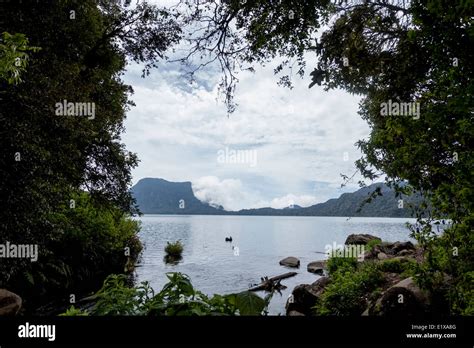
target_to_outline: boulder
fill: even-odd
[[[345,244],[348,245],[352,244],[359,245],[366,245],[369,241],[373,240],[377,240],[381,241],[381,239],[372,235],[366,234],[352,234],[347,237]]]
[[[429,311],[430,301],[429,295],[417,286],[412,277],[409,277],[399,282],[388,289],[382,295],[369,310],[369,315],[379,315],[400,318],[404,318],[408,316],[419,316]]]
[[[400,251],[396,254],[400,257],[403,257],[409,255],[411,255],[415,252],[411,250],[404,249]]]
[[[370,260],[376,258],[377,254],[376,254],[371,251],[366,251],[359,257],[363,260]]]
[[[12,316],[17,314],[21,308],[22,304],[22,300],[20,296],[16,295],[16,294],[4,289],[0,289],[0,316]]]
[[[291,267],[299,267],[300,265],[300,261],[298,258],[289,256],[291,257],[287,257],[281,260],[280,260],[279,264],[284,266]]]
[[[380,260],[384,260],[388,258],[389,258],[389,256],[383,252],[379,252],[377,255],[377,258]]]
[[[288,311],[287,316],[305,316],[304,314],[294,310],[293,310],[289,312]]]
[[[403,250],[410,250],[414,251],[415,250],[415,246],[409,241],[405,242],[396,242],[391,245],[390,248],[393,254],[397,254]]]
[[[290,297],[287,301],[286,306],[286,312],[288,316],[293,311],[306,315],[312,315],[314,310],[312,309],[318,302],[320,297],[323,292],[325,287],[329,284],[329,277],[321,277],[316,281],[310,285],[311,284],[302,284],[295,287]]]
[[[307,270],[308,272],[322,275],[324,272],[324,271],[326,268],[327,261],[323,260],[319,261],[315,261],[311,262],[307,265]]]

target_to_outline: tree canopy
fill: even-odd
[[[127,151],[120,138],[126,113],[133,104],[130,99],[133,89],[121,80],[127,61],[143,62],[145,75],[178,39],[180,31],[173,18],[166,12],[146,3],[130,8],[124,8],[113,2],[84,0],[36,1],[2,3],[3,20],[0,26],[3,39],[0,48],[1,105],[0,110],[0,197],[0,240],[18,244],[37,244],[39,248],[39,260],[35,265],[27,260],[7,259],[0,263],[0,287],[8,287],[24,295],[29,291],[41,294],[49,285],[59,289],[64,285],[70,283],[78,288],[98,272],[124,269],[116,259],[123,260],[125,246],[132,247],[137,227],[124,222],[124,216],[137,212],[129,192],[131,181],[131,170],[138,162],[136,155]],[[90,248],[80,259],[73,259],[63,251],[71,249],[71,240],[76,240],[78,250]],[[110,256],[101,270],[95,269],[99,260],[91,255]],[[58,104],[73,104],[72,112],[58,113]],[[87,106],[94,111],[93,117],[85,117],[77,107]],[[103,230],[95,236],[87,236],[92,226],[101,226]],[[77,228],[82,229],[82,236],[73,236]],[[59,281],[62,276],[68,276],[71,282]]]
[[[203,3],[182,0],[180,6],[188,9],[189,16],[183,18],[183,28],[188,27],[192,34],[189,39],[190,53],[182,58],[185,63],[195,60],[218,61],[224,72],[221,86],[230,112],[235,109],[233,97],[238,80],[236,76],[240,69],[250,69],[274,59],[281,59],[282,63],[275,71],[283,85],[292,87],[287,68],[296,65],[300,76],[305,77],[310,70],[309,88],[319,84],[327,90],[341,88],[362,98],[358,112],[370,125],[371,131],[368,139],[361,139],[357,144],[363,155],[355,164],[365,178],[372,180],[385,176],[387,181],[395,185],[401,182],[410,183],[399,188],[406,191],[410,188],[420,191],[430,200],[430,219],[420,221],[425,228],[412,232],[427,249],[427,267],[423,277],[427,286],[432,286],[447,273],[454,277],[449,296],[452,310],[457,313],[474,313],[474,298],[469,284],[474,278],[473,241],[474,222],[473,207],[474,202],[473,113],[474,98],[473,69],[474,53],[473,2],[461,0],[401,0],[345,1],[311,0],[297,2],[289,0],[261,1],[212,1]],[[439,238],[433,235],[431,224],[434,218],[449,218],[453,225]],[[404,112],[387,113],[383,109],[396,104],[396,108],[405,108]]]

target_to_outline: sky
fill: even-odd
[[[132,171],[134,184],[144,177],[161,178],[175,182],[191,181],[194,193],[198,199],[209,203],[222,205],[227,210],[263,207],[283,208],[293,204],[308,206],[338,197],[343,193],[357,190],[357,180],[341,189],[341,173],[351,175],[355,170],[354,161],[361,157],[355,143],[360,139],[369,137],[369,127],[357,113],[360,98],[339,90],[325,92],[319,85],[309,89],[310,77],[292,76],[293,89],[277,86],[278,78],[272,73],[279,61],[274,61],[264,67],[257,67],[255,72],[240,72],[234,101],[238,104],[236,111],[228,116],[225,104],[218,97],[217,85],[220,80],[220,70],[211,67],[199,73],[195,83],[191,84],[187,79],[181,66],[177,63],[162,62],[146,79],[141,78],[141,66],[134,64],[128,66],[124,79],[125,83],[132,85],[134,93],[130,98],[137,104],[127,114],[125,125],[126,131],[122,138],[129,151],[137,153],[141,163]],[[311,62],[316,60],[309,55],[308,72],[312,70]]]

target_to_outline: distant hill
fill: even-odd
[[[137,184],[132,187],[131,191],[136,200],[141,212],[145,214],[220,214],[225,213],[222,207],[214,207],[202,202],[195,197],[192,188],[191,182],[170,182],[163,179],[155,178],[146,178],[140,180]]]
[[[396,197],[395,192],[386,185],[382,183],[376,183],[358,190],[352,193],[343,193],[338,199],[331,199],[324,203],[317,204],[304,209],[311,215],[324,216],[353,216],[380,217],[384,216],[389,217],[407,217],[411,216],[411,210],[407,205],[412,204],[417,205],[421,203],[422,199],[421,194],[416,194],[409,196]],[[363,205],[362,209],[358,212],[361,204],[378,186],[381,190],[382,195],[378,196],[369,203]],[[399,209],[399,199],[403,199],[403,204],[404,208]]]
[[[200,201],[194,195],[191,182],[170,182],[163,179],[146,178],[139,181],[131,190],[132,194],[135,198],[141,212],[145,214],[188,214],[211,215],[249,215],[272,216],[348,216],[383,217],[410,217],[411,211],[407,204],[419,204],[422,198],[418,193],[408,197],[402,197],[404,201],[404,209],[399,209],[398,204],[399,198],[395,197],[395,192],[383,183],[376,183],[351,193],[344,193],[339,198],[331,199],[326,202],[304,208],[297,205],[280,209],[269,208],[245,209],[238,211],[226,211],[220,206],[216,207]],[[376,188],[380,188],[383,196],[379,196],[363,206],[359,213],[358,211],[361,205]]]

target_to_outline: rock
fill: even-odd
[[[366,245],[369,241],[373,240],[377,240],[381,241],[381,239],[377,237],[367,234],[352,234],[347,237],[347,238],[345,242],[346,245],[354,244],[359,245]]]
[[[396,242],[391,245],[391,247],[392,253],[397,254],[403,250],[410,250],[414,251],[415,250],[415,246],[409,241],[405,242]]]
[[[412,255],[413,253],[413,251],[405,249],[404,249],[400,251],[396,254],[400,257],[406,256],[408,255]]]
[[[17,314],[21,308],[22,304],[22,299],[16,294],[4,289],[0,289],[0,316],[12,316]]]
[[[310,267],[312,268],[308,268],[308,272],[313,273],[318,275],[322,275],[324,274],[324,270],[323,268],[315,267]]]
[[[409,257],[408,257],[405,255],[401,256],[396,256],[390,259],[394,261],[400,261],[398,262],[404,263],[412,261],[413,263],[413,259]]]
[[[369,310],[369,314],[374,315],[390,316],[391,317],[404,318],[408,316],[419,316],[428,311],[430,304],[430,299],[427,293],[422,290],[417,286],[412,277],[409,277],[399,282],[391,287],[386,291],[382,295]]]
[[[377,258],[380,260],[384,260],[390,257],[386,254],[382,252],[380,252],[377,254]]]
[[[374,252],[370,251],[365,251],[362,255],[361,257],[360,255],[361,260],[370,260],[375,258],[376,256],[376,254]]]
[[[286,311],[287,315],[293,311],[301,313],[305,315],[310,315],[314,312],[313,308],[318,302],[320,297],[323,292],[325,287],[329,284],[330,281],[328,277],[322,277],[310,285],[308,284],[302,284],[295,287],[290,298],[288,300],[286,306]]]
[[[375,256],[380,252],[389,253],[389,251],[386,246],[387,245],[379,244],[377,245],[376,245],[372,248],[372,252],[373,252]]]
[[[294,310],[293,310],[289,312],[288,311],[287,316],[305,316],[304,314]]]
[[[324,273],[324,269],[326,269],[326,265],[327,261],[322,260],[320,261],[316,261],[310,262],[307,266],[307,270],[308,272],[322,275]]]
[[[289,256],[291,257],[289,257],[285,258],[280,261],[279,264],[284,266],[291,267],[299,267],[300,265],[300,261],[298,258]]]
[[[314,282],[311,284],[317,291],[322,293],[322,292],[325,288],[330,282],[330,278],[325,276],[318,279]]]

